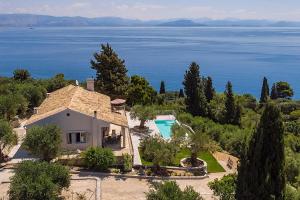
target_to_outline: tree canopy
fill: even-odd
[[[130,105],[146,105],[151,104],[154,100],[155,94],[156,94],[154,89],[153,88],[146,79],[140,76],[135,75],[131,77],[130,82],[127,93],[128,98],[127,99],[127,103]]]
[[[151,120],[155,118],[156,117],[156,113],[152,106],[148,106],[136,105],[131,109],[130,116],[131,118],[140,120],[140,126],[138,126],[142,129],[145,128],[145,123],[149,120]]]
[[[58,200],[60,196],[62,189],[69,187],[70,183],[70,179],[69,170],[63,166],[56,164],[51,164],[44,162],[23,161],[23,162],[19,164],[15,171],[15,175],[11,178],[11,182],[9,191],[9,195],[10,199],[19,200],[54,200]]]
[[[28,80],[31,76],[28,70],[22,69],[18,69],[13,72],[13,76],[14,80],[23,81],[24,81]]]
[[[7,147],[11,146],[15,144],[17,144],[17,136],[13,131],[10,125],[7,121],[0,119],[0,162],[4,159],[4,155],[3,150]]]
[[[269,88],[268,81],[266,77],[264,77],[263,80],[262,88],[261,90],[260,103],[266,103],[268,101],[269,95]]]
[[[188,112],[195,116],[206,116],[208,111],[208,106],[205,94],[204,93],[204,86],[201,79],[200,74],[200,68],[198,64],[194,62],[189,66],[189,67],[184,76],[184,80],[183,82],[186,98],[185,100],[187,107]]]
[[[102,43],[100,52],[94,54],[94,60],[91,60],[91,68],[96,70],[96,89],[100,92],[107,95],[111,96],[112,98],[119,97],[126,97],[126,91],[128,86],[129,80],[127,76],[127,71],[124,60],[120,59],[118,55],[112,48],[109,44],[103,45]]]
[[[62,132],[60,128],[55,125],[47,125],[45,126],[35,126],[30,128],[27,132],[25,139],[23,143],[24,147],[28,150],[34,155],[39,157],[40,158],[45,161],[50,161],[59,155],[61,147],[61,138]]]
[[[164,182],[153,182],[150,190],[146,195],[147,200],[203,200],[199,193],[196,192],[191,186],[187,186],[184,190],[181,190],[177,183],[174,181],[168,181]]]
[[[213,98],[215,93],[215,89],[213,88],[213,84],[212,79],[209,75],[206,80],[205,87],[205,95],[208,102],[210,102]]]
[[[161,94],[165,94],[166,92],[165,87],[165,83],[166,82],[162,81],[161,80],[160,89],[159,93]]]
[[[279,109],[274,104],[267,104],[263,113],[259,124],[250,141],[249,146],[241,157],[240,166],[238,170],[238,178],[236,194],[237,200],[242,200],[249,199],[253,200],[268,199],[284,199],[285,187],[285,175],[284,170],[285,166],[284,145],[284,127]]]

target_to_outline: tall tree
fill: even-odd
[[[205,95],[208,102],[210,102],[212,100],[215,93],[215,89],[213,87],[212,79],[209,75],[206,80],[205,87]]]
[[[234,123],[235,113],[235,108],[234,96],[232,88],[232,85],[230,81],[228,81],[226,87],[225,94],[226,98],[225,103],[225,117],[226,123],[232,124]]]
[[[127,101],[128,105],[144,105],[151,104],[154,100],[154,98],[156,94],[156,92],[146,79],[142,77],[135,75],[131,77],[131,78],[127,93]]]
[[[161,94],[165,94],[166,93],[165,88],[165,83],[166,82],[162,81],[161,80],[160,89],[159,93]]]
[[[259,200],[263,199],[267,200],[272,199],[279,200],[283,200],[285,195],[285,176],[284,169],[285,165],[284,146],[284,127],[279,109],[274,104],[267,104],[260,120],[260,122],[250,141],[248,149],[242,154],[238,171],[238,178],[236,194],[237,200]]]
[[[204,94],[204,90],[203,85],[201,81],[199,68],[200,68],[198,64],[194,62],[190,64],[189,70],[187,70],[184,76],[184,80],[183,83],[186,96],[186,100],[185,98],[187,109],[192,115],[196,116],[201,115],[199,116],[203,116],[207,114],[207,102],[206,98]]]
[[[268,82],[266,77],[263,78],[263,83],[261,91],[260,103],[266,103],[268,101],[269,95],[269,87]]]
[[[275,83],[272,85],[270,98],[273,99],[273,100],[278,98],[278,94],[276,84]]]
[[[129,79],[127,76],[127,71],[124,60],[120,59],[116,52],[112,48],[109,44],[103,45],[102,43],[100,53],[94,53],[94,60],[91,60],[91,68],[96,70],[96,89],[102,93],[106,94],[114,98],[117,97],[125,97]]]
[[[197,113],[196,107],[198,103],[197,101],[198,97],[198,91],[200,83],[200,78],[199,65],[196,63],[194,62],[190,64],[189,70],[187,70],[184,76],[184,79],[183,83],[186,96],[186,101],[187,109],[192,115],[196,115]]]
[[[179,98],[184,98],[184,93],[183,89],[180,89],[179,94]]]

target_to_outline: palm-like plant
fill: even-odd
[[[187,146],[191,153],[191,163],[193,167],[197,166],[197,158],[198,154],[202,151],[206,151],[211,149],[211,141],[209,137],[205,132],[200,130],[192,131],[191,131],[184,127],[178,125],[174,125],[172,128],[172,139],[175,143]]]

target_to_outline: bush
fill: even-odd
[[[220,180],[216,179],[208,184],[211,190],[213,190],[214,194],[220,198],[220,200],[235,200],[235,194],[237,177],[236,174],[228,174],[230,175],[226,175],[222,178]]]
[[[294,110],[296,111],[292,111],[290,114],[290,118],[293,120],[298,120],[300,117],[300,110]]]
[[[157,183],[152,183],[152,187],[148,193],[146,193],[146,196],[147,200],[203,200],[199,193],[198,193],[190,186],[188,186],[182,191],[178,185],[175,181],[165,181],[167,182]]]
[[[48,161],[48,162],[55,158],[59,155],[61,148],[61,138],[62,132],[60,128],[54,125],[48,125],[46,126],[35,126],[29,129],[27,133],[23,144],[25,148],[29,151],[34,155],[37,156],[43,160]]]
[[[51,164],[44,162],[23,161],[17,168],[14,175],[11,179],[11,183],[10,187],[9,192],[10,199],[23,200],[42,200],[52,200],[59,199],[59,196],[63,188],[69,187],[70,183],[70,179],[69,170],[63,166],[58,164]]]
[[[170,165],[173,163],[176,153],[176,149],[174,145],[170,143],[169,143],[162,139],[158,137],[149,137],[141,141],[140,145],[140,149],[141,155],[144,160],[149,162],[153,162],[153,165],[158,165],[156,166],[163,165]]]
[[[128,172],[132,171],[132,167],[133,163],[132,164],[133,160],[132,162],[132,156],[128,154],[124,154],[123,157],[123,170],[124,172]]]
[[[116,162],[116,159],[111,149],[107,148],[95,147],[90,147],[84,152],[83,153],[83,157],[85,162],[88,167],[88,168],[104,171],[106,170]]]

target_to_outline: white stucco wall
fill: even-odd
[[[101,127],[110,127],[109,123],[91,117],[68,109],[66,110],[48,117],[26,127],[28,129],[35,125],[41,125],[54,124],[58,126],[62,129],[63,133],[62,138],[62,148],[72,150],[80,149],[82,150],[87,148],[89,146],[102,146],[102,138]],[[88,132],[87,143],[77,143],[67,144],[67,133],[74,132],[82,132]],[[75,142],[75,138],[72,138],[72,141]],[[67,114],[68,113],[71,115],[67,116]]]

